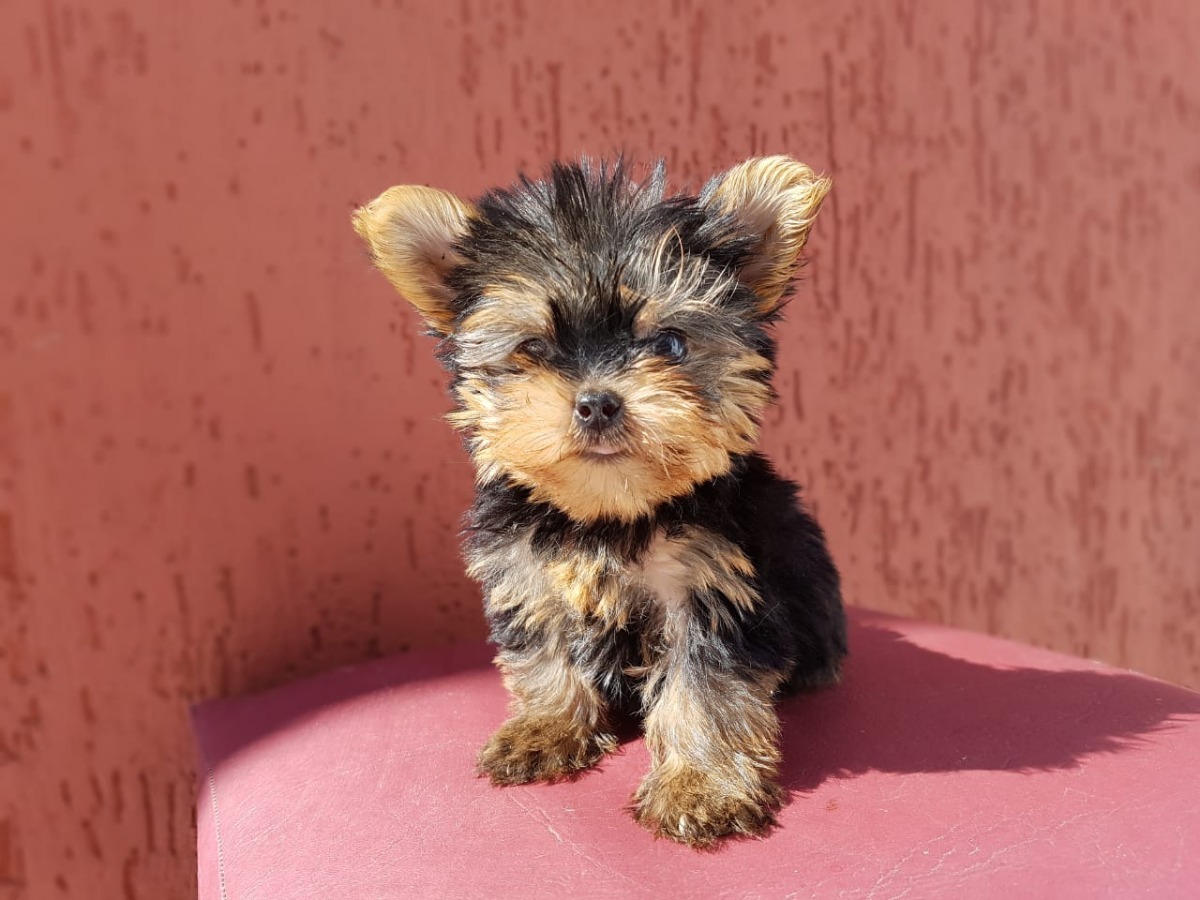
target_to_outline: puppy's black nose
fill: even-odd
[[[577,396],[574,415],[577,423],[586,430],[598,432],[614,426],[620,421],[623,410],[622,398],[611,392],[584,391]]]

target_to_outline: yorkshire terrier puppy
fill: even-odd
[[[784,797],[777,779],[780,731],[772,700],[784,693],[836,683],[847,647],[839,578],[819,526],[798,501],[797,488],[754,451],[763,412],[770,402],[777,347],[770,326],[780,313],[812,223],[831,183],[797,161],[781,156],[749,160],[710,180],[697,195],[667,195],[663,164],[637,178],[622,163],[555,165],[545,179],[490,191],[474,204],[425,186],[395,186],[355,213],[354,224],[379,268],[440,339],[438,355],[452,376],[453,414],[477,468],[477,492],[465,539],[469,574],[482,583],[499,668],[513,699],[509,718],[478,755],[478,769],[501,786],[571,777],[615,749],[614,714],[640,712],[653,765],[632,799],[636,818],[654,833],[703,848],[727,835],[764,833]]]

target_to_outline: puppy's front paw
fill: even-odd
[[[478,756],[477,767],[480,774],[485,774],[497,785],[521,784],[538,781],[550,782],[568,778],[593,765],[617,746],[615,736],[605,733],[589,733],[582,731],[574,723],[548,718],[517,717],[508,721],[491,737]]]
[[[640,823],[657,836],[665,837],[698,848],[710,848],[723,838],[734,835],[757,836],[765,834],[776,824],[775,815],[783,800],[783,791],[776,785],[759,777],[746,778],[743,772],[722,773],[718,770],[708,772],[695,767],[678,767],[669,771],[661,770],[652,771],[642,783],[634,797],[635,816]]]

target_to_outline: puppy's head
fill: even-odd
[[[558,165],[541,181],[522,180],[513,188],[489,192],[474,206],[442,191],[416,186],[394,187],[355,213],[354,225],[371,249],[375,263],[438,336],[459,406],[451,421],[465,432],[482,482],[508,478],[580,521],[631,520],[729,469],[732,457],[752,450],[762,410],[770,400],[775,345],[766,329],[787,295],[802,247],[830,182],[789,157],[751,159],[714,178],[695,196],[666,196],[662,164],[641,181],[620,165]]]

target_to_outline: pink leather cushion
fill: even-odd
[[[498,789],[473,776],[473,755],[504,714],[505,697],[487,648],[478,646],[386,659],[252,696],[210,702],[193,713],[202,764],[198,815],[201,898],[313,898],[786,896],[1001,897],[1199,896],[1200,878],[1200,695],[1129,673],[973,634],[861,612],[853,616],[852,655],[840,688],[784,702],[784,781],[794,795],[775,834],[706,855],[650,837],[622,809],[649,762],[640,738],[574,784]]]

